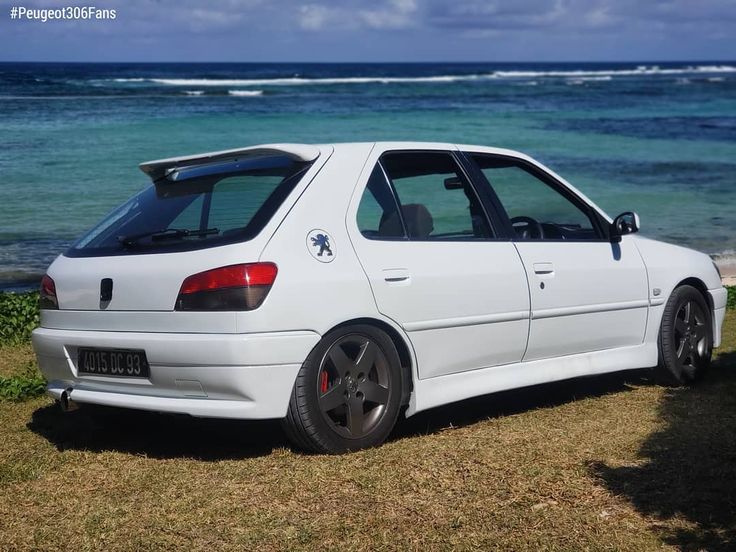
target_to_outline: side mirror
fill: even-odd
[[[640,220],[638,215],[634,212],[623,212],[616,217],[611,224],[610,229],[610,234],[612,241],[620,241],[621,236],[633,233],[638,232],[640,228]]]

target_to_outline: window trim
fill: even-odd
[[[381,161],[381,157],[379,157],[375,165],[380,168],[384,181],[387,185],[390,192],[401,223],[401,225],[403,232],[403,236],[399,238],[397,237],[389,238],[389,240],[396,241],[411,241],[405,222],[403,210],[396,190],[391,179],[389,177]]]
[[[609,226],[607,222],[599,212],[551,174],[525,159],[510,155],[483,152],[463,151],[462,153],[468,164],[473,167],[473,172],[479,180],[484,183],[491,197],[491,201],[496,209],[503,224],[505,232],[511,241],[525,243],[591,243],[610,242]],[[561,195],[585,214],[589,218],[598,237],[594,239],[564,239],[560,238],[524,239],[517,236],[512,226],[507,212],[504,206],[492,185],[474,158],[476,156],[482,156],[502,160],[510,161],[535,177]]]
[[[370,171],[357,203],[355,211],[355,222],[359,235],[363,238],[372,241],[383,241],[396,242],[409,241],[408,234],[404,220],[403,213],[400,207],[396,193],[391,183],[379,158],[375,163]],[[376,167],[380,168],[384,183],[388,189],[395,208],[398,214],[403,234],[402,236],[369,236],[364,234],[358,221],[358,216],[363,199],[366,193],[369,192],[369,186]]]
[[[489,205],[479,190],[477,182],[470,174],[464,162],[461,152],[444,149],[394,149],[382,151],[378,156],[374,165],[369,172],[358,201],[355,213],[355,220],[358,231],[362,238],[372,241],[436,243],[479,243],[509,241],[504,226],[499,224],[494,220],[495,214],[495,209],[493,209],[494,217],[490,215]],[[492,237],[484,238],[469,237],[465,238],[429,239],[420,239],[409,237],[400,200],[392,179],[388,175],[382,161],[384,156],[392,154],[427,154],[448,155],[455,164],[461,176],[465,179],[476,198],[481,208],[485,222],[492,233]],[[364,235],[357,223],[357,215],[363,196],[368,189],[368,184],[376,166],[380,166],[384,179],[390,190],[399,215],[404,233],[403,238],[391,237],[373,237]]]

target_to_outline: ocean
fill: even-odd
[[[35,286],[49,262],[112,208],[148,184],[137,163],[151,159],[272,142],[310,142],[396,140],[423,140],[490,145],[521,150],[540,160],[574,184],[611,215],[630,209],[640,213],[643,235],[695,248],[719,257],[722,263],[736,265],[736,62],[700,62],[670,63],[569,63],[277,64],[172,64],[0,63],[0,290]]]

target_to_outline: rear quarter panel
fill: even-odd
[[[345,222],[345,214],[353,191],[372,144],[341,144],[293,207],[262,252],[260,260],[274,262],[278,267],[278,275],[269,296],[259,309],[238,315],[238,332],[248,332],[252,326],[260,331],[309,330],[324,334],[333,327],[348,320],[364,317],[383,318],[378,314],[369,284],[349,240]],[[310,254],[307,238],[309,233],[317,228],[329,235],[333,256],[330,262],[321,262]]]

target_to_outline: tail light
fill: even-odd
[[[227,311],[250,310],[258,308],[265,299],[275,280],[277,273],[277,266],[271,262],[232,265],[218,268],[195,274],[186,278],[181,286],[176,303],[176,310],[183,311]]]
[[[56,293],[55,283],[53,279],[47,275],[44,275],[41,281],[39,301],[39,307],[42,309],[58,309],[58,301]]]

